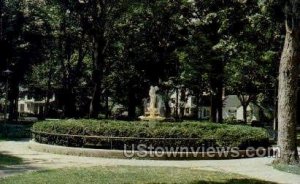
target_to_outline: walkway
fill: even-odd
[[[144,160],[109,159],[101,158],[79,157],[73,156],[59,155],[36,152],[28,149],[29,140],[24,141],[6,141],[0,142],[0,152],[3,153],[19,157],[24,159],[24,164],[19,166],[15,166],[8,168],[0,168],[0,177],[4,177],[29,171],[32,171],[48,169],[53,169],[69,167],[80,167],[103,166],[142,166],[173,167],[190,168],[204,170],[227,172],[240,174],[254,178],[264,180],[287,184],[287,183],[296,184],[300,182],[300,176],[292,174],[281,172],[274,169],[270,166],[273,160],[272,158],[257,158],[233,160],[219,160],[185,161],[166,161]]]

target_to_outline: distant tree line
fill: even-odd
[[[28,88],[33,92],[49,100],[54,92],[59,100],[58,108],[63,110],[65,118],[82,117],[98,118],[100,113],[109,117],[111,109],[108,103],[121,104],[127,109],[129,118],[133,119],[137,116],[136,109],[142,106],[142,99],[148,96],[149,85],[155,85],[160,86],[168,110],[168,96],[175,90],[183,91],[189,89],[192,95],[196,97],[196,106],[200,104],[204,91],[211,96],[211,121],[222,122],[223,90],[228,94],[237,94],[244,108],[261,97],[261,102],[270,105],[274,104],[278,65],[283,43],[284,27],[283,18],[280,14],[280,3],[272,2],[248,0],[249,1],[223,0],[211,1],[207,0],[199,1],[177,0],[142,1],[134,0],[81,0],[77,1],[69,0],[22,0],[15,1],[1,0],[1,70],[9,69],[13,72],[9,77],[9,111],[13,119],[17,114],[17,103],[19,95],[19,85]],[[2,76],[1,80],[5,83],[7,76]],[[50,108],[46,105],[45,116]]]

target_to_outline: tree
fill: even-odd
[[[18,109],[19,87],[24,81],[25,75],[30,71],[32,63],[36,63],[43,59],[45,47],[44,41],[48,34],[47,29],[49,25],[43,21],[44,14],[39,10],[43,3],[44,2],[28,1],[2,1],[1,8],[2,11],[1,16],[1,55],[4,56],[1,60],[1,65],[11,70],[12,72],[9,79],[9,87],[8,98],[10,103],[9,108],[10,119],[13,120],[17,119],[18,115]],[[2,54],[3,51],[6,54]]]
[[[112,38],[113,47],[107,47],[110,54],[107,58],[111,65],[109,79],[113,82],[108,85],[118,101],[128,108],[129,118],[135,118],[135,110],[137,106],[141,106],[142,102],[142,98],[148,97],[148,92],[150,85],[159,85],[161,94],[165,97],[169,94],[169,89],[163,84],[178,76],[178,72],[179,59],[177,55],[176,50],[182,47],[187,43],[186,38],[188,36],[187,28],[185,28],[185,17],[182,17],[182,12],[189,6],[183,1],[172,2],[167,0],[162,1],[148,2],[142,2],[132,3],[129,10],[123,16],[119,21],[116,21],[113,39]],[[168,98],[164,98],[166,106],[168,106]]]
[[[89,24],[91,28],[88,33],[92,39],[93,47],[93,72],[92,76],[93,88],[92,97],[90,105],[90,111],[89,116],[92,118],[98,118],[101,108],[101,96],[103,92],[103,83],[104,73],[106,65],[106,60],[108,55],[107,49],[111,43],[112,35],[112,31],[114,28],[114,24],[121,16],[126,11],[129,4],[126,0],[119,1],[105,0],[98,1],[81,1],[84,3],[84,7],[81,11],[87,11],[87,17],[91,20],[90,24]]]
[[[243,108],[243,119],[246,124],[247,122],[247,108],[250,103],[256,103],[257,96],[263,93],[268,94],[269,90],[274,88],[276,78],[275,76],[276,74],[274,69],[274,62],[277,58],[275,52],[271,50],[264,50],[264,48],[260,48],[261,43],[252,43],[247,40],[240,40],[233,45],[235,45],[233,50],[235,50],[233,55],[230,56],[230,60],[225,68],[227,92],[237,95],[240,101]],[[233,41],[230,43],[234,43]]]
[[[299,157],[297,149],[296,136],[297,108],[297,94],[298,80],[300,53],[300,9],[300,1],[296,0],[286,0],[285,3],[285,16],[286,34],[284,47],[280,63],[279,76],[279,85],[278,114],[278,144],[280,148],[280,157],[276,159],[278,163],[289,164],[299,164]]]
[[[210,51],[213,53],[205,62],[211,66],[209,76],[210,80],[211,102],[211,121],[222,121],[223,95],[223,88],[230,92],[239,96],[244,108],[248,107],[248,104],[256,99],[256,95],[261,92],[266,92],[266,89],[274,87],[274,84],[270,85],[273,81],[276,67],[273,67],[270,63],[276,59],[280,41],[280,23],[271,19],[276,15],[270,13],[269,8],[275,6],[271,3],[268,3],[268,10],[263,4],[267,2],[249,0],[249,1],[221,1],[195,1],[196,13],[196,17],[202,32],[206,33],[208,39],[212,44]],[[260,85],[259,80],[268,81],[266,85]],[[261,67],[256,71],[256,67],[261,65],[265,67]]]
[[[87,17],[81,7],[79,2],[75,1],[65,1],[58,3],[59,7],[58,6],[59,11],[57,13],[59,17],[58,26],[57,24],[56,30],[58,30],[58,35],[54,35],[56,38],[58,43],[57,46],[58,56],[57,58],[60,62],[60,71],[62,79],[61,84],[60,99],[64,112],[65,117],[75,117],[79,115],[78,108],[79,110],[79,101],[77,101],[77,97],[81,91],[80,88],[82,87],[81,82],[84,77],[85,73],[84,69],[91,63],[89,53],[90,55],[91,44],[89,44],[89,38],[86,32],[90,31],[88,22]],[[87,60],[90,62],[85,62]]]
[[[213,46],[217,45],[224,39],[235,34],[240,31],[241,27],[240,28],[241,22],[240,15],[243,15],[243,10],[241,7],[248,2],[240,1],[225,1],[221,0],[215,1],[203,0],[205,1],[195,1],[195,17],[202,32],[206,34],[212,45],[210,49],[211,54],[207,61],[210,66],[209,81],[210,85],[211,105],[211,115],[210,120],[213,122],[223,122],[223,100],[224,78],[224,67],[226,66],[227,60],[226,53],[221,50],[215,50]]]
[[[28,71],[26,85],[30,91],[39,91],[46,100],[44,116],[46,115],[49,108],[49,99],[52,98],[53,93],[56,93],[57,109],[63,109],[65,117],[78,117],[80,113],[78,113],[80,105],[85,100],[77,100],[78,93],[81,92],[82,82],[86,74],[86,70],[83,70],[92,62],[87,61],[89,47],[90,45],[87,38],[85,26],[85,19],[83,19],[82,13],[78,11],[78,2],[72,3],[66,1],[62,2],[58,2],[55,0],[49,0],[44,2],[43,6],[39,7],[37,14],[42,16],[42,20],[48,24],[47,30],[48,32],[43,44],[48,46],[44,48],[43,59],[38,63],[33,63],[29,73]]]
[[[210,70],[209,59],[211,59],[213,52],[211,52],[212,44],[205,34],[193,26],[190,28],[191,34],[188,44],[184,47],[178,50],[179,59],[180,63],[180,77],[179,79],[184,88],[188,89],[188,95],[195,97],[195,101],[194,102],[196,106],[194,114],[195,114],[195,119],[198,114],[200,108],[200,104],[203,99],[203,94],[209,92],[209,74]]]

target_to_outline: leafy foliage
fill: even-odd
[[[107,0],[99,1],[65,1],[51,0],[9,1],[5,0],[1,9],[2,15],[1,64],[2,71],[8,68],[14,72],[9,79],[11,113],[16,114],[16,106],[19,90],[16,86],[21,85],[40,98],[50,99],[55,92],[57,99],[56,108],[62,113],[61,117],[89,117],[98,118],[100,113],[110,117],[112,108],[116,104],[122,105],[128,112],[128,116],[133,119],[138,116],[137,109],[142,109],[143,99],[147,97],[150,85],[158,85],[167,106],[171,94],[178,90],[187,91],[196,98],[196,105],[199,106],[204,93],[210,95],[212,109],[222,109],[222,92],[225,87],[227,94],[236,94],[240,96],[255,96],[250,98],[252,102],[260,101],[271,107],[274,100],[268,97],[275,95],[277,67],[283,39],[282,2],[278,1],[253,0],[243,1],[229,0],[205,1],[173,0],[143,1],[111,1]],[[4,83],[9,78],[1,76],[0,80]],[[44,116],[48,115],[49,108],[47,104]],[[216,110],[211,116],[216,116]]]
[[[67,121],[39,122],[33,125],[34,139],[39,142],[43,143],[60,145],[81,147],[90,144],[97,147],[108,148],[123,149],[125,144],[128,146],[142,144],[151,145],[155,147],[159,146],[164,147],[176,146],[181,147],[207,147],[211,146],[216,147],[237,147],[243,149],[249,146],[257,147],[262,146],[268,146],[268,134],[264,129],[258,128],[253,128],[248,126],[232,125],[226,125],[214,124],[202,122],[167,123],[155,122],[127,122],[111,121],[79,120],[65,120]],[[72,137],[72,135],[87,136],[100,136],[100,138],[92,138]],[[110,137],[115,137],[118,139],[110,139]],[[66,136],[62,135],[55,135],[58,134],[66,134]]]

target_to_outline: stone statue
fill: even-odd
[[[150,89],[149,93],[150,99],[150,104],[149,109],[150,111],[156,109],[157,105],[156,106],[157,102],[157,96],[156,92],[160,89],[156,86],[154,87],[155,86],[151,86]]]
[[[157,91],[160,89],[156,86],[151,86],[149,91],[149,95],[150,99],[149,108],[144,108],[146,109],[145,114],[145,116],[142,116],[138,117],[142,120],[147,121],[161,121],[165,119],[165,118],[160,116],[161,112],[161,110],[163,107],[162,103],[162,99],[157,93]],[[147,105],[147,103],[143,104],[146,105]]]

